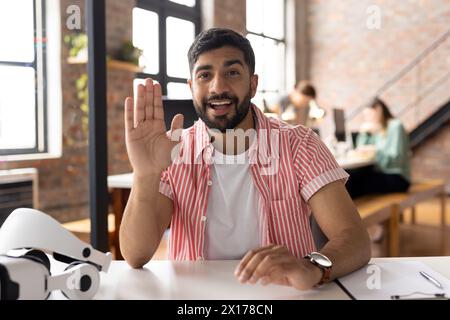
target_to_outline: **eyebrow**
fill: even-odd
[[[231,59],[233,60],[228,60],[224,62],[224,66],[227,67],[232,66],[230,65],[238,64],[244,67],[244,66],[243,62],[239,59]],[[195,74],[199,72],[199,71],[206,70],[210,70],[212,69],[212,65],[199,65],[195,70]]]
[[[243,62],[239,59],[232,59],[234,60],[229,60],[225,61],[224,66],[227,67],[228,67],[234,64],[238,64],[242,66],[243,68],[244,66]]]

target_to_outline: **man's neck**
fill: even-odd
[[[219,133],[215,131],[210,130],[209,133],[213,139],[213,143],[214,147],[224,154],[232,154],[236,155],[246,151],[250,147],[251,141],[251,137],[245,135],[245,148],[241,147],[239,141],[235,134],[229,138],[234,139],[234,142],[228,141],[234,147],[229,150],[227,148],[227,133]],[[250,129],[255,129],[256,125],[254,120],[252,108],[250,108],[246,116],[233,130],[235,131],[239,129],[245,133]]]

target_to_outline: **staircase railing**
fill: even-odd
[[[393,112],[396,117],[400,117],[406,123],[406,127],[411,130],[418,126],[428,115],[434,111],[433,108],[437,108],[450,100],[450,40],[450,29],[431,43],[431,44],[378,89],[373,96],[381,97],[384,100],[393,108]],[[350,121],[360,114],[363,109],[368,106],[370,102],[367,102],[347,112],[347,121]],[[435,81],[437,73],[441,71],[445,73]],[[428,70],[433,70],[431,75],[426,74]],[[425,66],[426,62],[430,65]],[[427,106],[422,108],[423,104]]]

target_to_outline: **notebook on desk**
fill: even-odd
[[[338,285],[352,298],[358,300],[398,300],[421,299],[448,299],[450,296],[450,280],[421,262],[417,261],[397,261],[393,262],[382,262],[374,264],[370,264],[350,274],[337,280]],[[442,289],[438,288],[434,283],[426,279],[420,272],[424,272],[429,275],[441,285]]]

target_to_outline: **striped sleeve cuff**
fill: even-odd
[[[305,201],[309,201],[309,200],[315,193],[326,185],[339,180],[344,180],[344,183],[346,183],[349,177],[348,173],[347,173],[341,168],[336,168],[325,172],[318,176],[307,184],[301,191],[301,194]]]
[[[159,192],[172,200],[173,200],[173,196],[170,185],[167,183],[160,181],[159,190]]]

